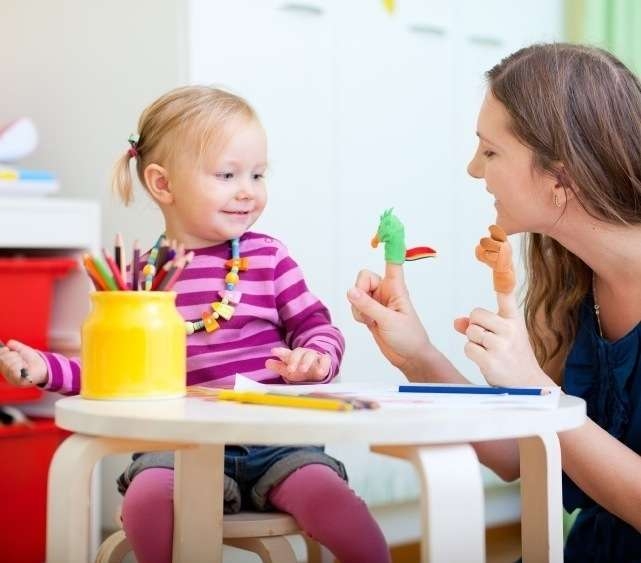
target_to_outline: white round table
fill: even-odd
[[[562,396],[556,409],[423,406],[414,408],[337,412],[206,401],[196,397],[158,401],[89,401],[76,396],[59,400],[56,405],[56,424],[75,433],[57,450],[50,469],[48,509],[47,562],[88,562],[90,551],[90,474],[99,459],[114,452],[176,450],[175,489],[174,562],[222,561],[222,492],[225,444],[288,444],[367,443],[377,452],[407,459],[413,463],[421,481],[422,531],[422,562],[469,563],[485,561],[485,534],[483,488],[478,460],[470,442],[514,438],[519,440],[521,460],[522,518],[523,561],[562,561],[561,459],[557,432],[579,427],[585,420],[585,403],[576,397]]]

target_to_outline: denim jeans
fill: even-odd
[[[232,513],[241,510],[270,510],[268,498],[269,490],[299,468],[311,464],[321,464],[331,467],[342,479],[347,480],[347,475],[343,464],[325,453],[323,447],[315,446],[262,446],[233,445],[225,447],[224,474],[224,505],[225,513]],[[130,464],[117,479],[118,490],[124,495],[131,481],[141,472],[152,467],[174,468],[174,452],[150,452],[148,453],[135,453]]]

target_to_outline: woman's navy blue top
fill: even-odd
[[[583,398],[586,402],[588,416],[601,427],[635,452],[641,455],[641,322],[621,339],[610,342],[600,336],[592,296],[588,295],[581,306],[577,335],[567,360],[564,375],[563,388],[566,393]],[[563,478],[563,504],[570,513],[577,508],[581,509],[567,540],[565,550],[565,562],[576,563],[610,563],[641,562],[641,535],[632,527],[597,504],[581,490],[564,473]]]

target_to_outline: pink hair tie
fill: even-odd
[[[128,155],[132,158],[136,158],[138,155],[138,150],[137,148],[139,140],[139,135],[135,134],[131,134],[128,139],[128,141],[131,146],[128,150]]]

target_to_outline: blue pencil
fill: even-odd
[[[400,385],[398,391],[402,393],[432,393],[473,394],[502,395],[542,395],[547,394],[547,390],[540,388],[495,387],[493,386],[466,386],[468,385],[454,386],[426,385]]]

